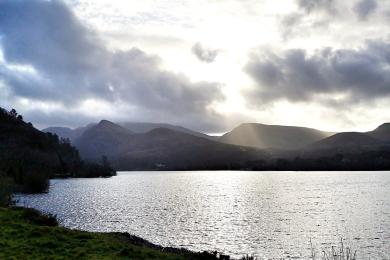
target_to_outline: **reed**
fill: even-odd
[[[325,260],[357,260],[357,251],[352,249],[349,247],[345,247],[344,244],[343,239],[341,238],[339,246],[332,246],[329,248],[322,249],[322,251],[319,258],[316,257],[316,251],[313,246],[311,239],[310,238],[311,252],[311,257],[310,259],[314,260],[318,259]]]

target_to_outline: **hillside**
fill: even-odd
[[[73,129],[66,127],[49,127],[41,130],[43,131],[42,132],[55,134],[58,136],[62,138],[66,138],[67,139],[72,140],[75,138],[75,134],[73,130]]]
[[[252,148],[243,147],[220,143],[192,135],[163,128],[154,129],[146,133],[135,134],[124,128],[107,121],[91,128],[87,131],[77,140],[76,144],[83,158],[92,159],[97,159],[105,154],[118,170],[147,169],[163,169],[161,170],[174,169],[227,169],[235,167],[240,168],[240,165],[248,160],[259,159],[264,158],[264,153]]]
[[[381,142],[377,139],[370,136],[368,134],[356,132],[342,132],[344,133],[339,133],[319,141],[309,146],[310,148],[315,149],[322,149],[339,148],[348,149],[354,147],[361,148],[365,146],[370,146],[379,145]]]
[[[10,178],[25,192],[38,192],[45,191],[48,187],[48,179],[55,177],[85,177],[90,176],[113,175],[112,171],[107,169],[107,172],[97,165],[85,164],[80,158],[77,149],[70,144],[67,140],[59,139],[57,135],[42,132],[34,128],[32,124],[24,122],[22,116],[17,114],[16,110],[6,111],[0,107],[0,179],[5,177]],[[91,174],[90,170],[94,171]]]
[[[126,145],[130,140],[133,133],[131,131],[124,128],[111,122],[106,120],[102,120],[96,125],[92,126],[82,133],[83,134],[74,141],[75,146],[78,148],[81,156],[86,159],[92,159],[92,160],[101,158],[104,155],[110,158],[115,158],[121,155],[124,151],[122,147],[126,147]]]
[[[42,128],[42,132],[50,133],[55,134],[60,137],[69,139],[72,143],[78,138],[88,129],[95,124],[89,124],[89,125],[82,127],[80,127],[73,129],[66,127],[50,127],[43,129]]]
[[[137,122],[125,122],[121,123],[117,123],[121,126],[135,133],[146,133],[154,129],[159,128],[163,128],[170,129],[175,131],[184,133],[199,137],[206,138],[211,140],[215,140],[215,137],[210,136],[203,133],[197,132],[190,129],[179,126],[163,123],[157,123]]]
[[[222,142],[231,144],[254,147],[262,149],[270,148],[277,149],[298,149],[332,135],[332,133],[325,132],[314,129],[302,127],[271,125],[249,123],[247,124],[243,124],[222,136],[219,140]]]
[[[386,123],[379,126],[379,127],[372,131],[366,133],[371,136],[375,138],[386,142],[390,142],[390,123]]]
[[[47,188],[47,179],[56,175],[72,175],[78,172],[82,163],[79,157],[77,150],[65,141],[58,138],[58,136],[48,133],[44,133],[34,128],[32,124],[24,122],[22,116],[18,115],[15,110],[9,112],[0,108],[0,176],[4,175],[13,179],[15,183],[23,186],[25,191],[33,192],[43,190]]]

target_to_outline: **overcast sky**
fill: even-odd
[[[56,126],[79,126],[102,119],[121,121],[167,122],[210,133],[224,132],[244,122],[305,126],[332,131],[369,131],[384,122],[390,122],[390,0],[184,0],[66,0],[62,1],[32,0],[0,0],[0,107],[15,108],[37,127]]]

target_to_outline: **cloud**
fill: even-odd
[[[386,97],[390,97],[390,44],[381,40],[369,41],[359,49],[337,49],[325,48],[318,50],[311,54],[302,49],[287,50],[279,54],[273,52],[253,54],[245,68],[245,70],[257,84],[256,88],[247,93],[250,104],[263,104],[284,99],[294,102],[306,102],[323,100],[335,104],[353,104],[363,102],[367,102]]]
[[[295,37],[305,37],[311,36],[317,33],[321,34],[328,29],[330,25],[340,19],[340,11],[346,7],[341,6],[337,0],[296,0],[296,2],[298,9],[284,15],[279,18],[279,29],[283,40],[287,41]],[[344,11],[343,15],[345,15]]]
[[[220,51],[221,50],[212,49],[208,49],[203,46],[199,43],[195,43],[197,44],[194,44],[191,50],[192,50],[192,52],[200,61],[208,63],[214,62],[218,55]]]
[[[92,99],[113,104],[123,103],[137,111],[138,115],[155,114],[178,121],[189,122],[195,118],[199,120],[214,116],[211,105],[224,99],[219,84],[210,82],[192,82],[186,76],[168,71],[163,68],[161,59],[157,56],[150,55],[137,48],[132,48],[125,51],[114,51],[107,48],[104,42],[96,32],[82,24],[69,8],[60,1],[43,1],[35,0],[21,1],[5,0],[0,2],[0,46],[4,59],[0,64],[0,75],[3,83],[14,98],[22,98],[39,102],[54,102],[66,107],[79,107],[85,100]]]
[[[375,0],[362,0],[358,2],[357,2],[355,6],[354,5],[354,10],[357,14],[360,19],[363,20],[367,19],[367,17],[377,9],[378,5],[377,1]]]
[[[335,0],[297,0],[298,7],[304,10],[305,12],[310,13],[318,11],[323,11],[331,13],[336,11],[335,6]]]

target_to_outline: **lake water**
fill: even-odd
[[[120,172],[118,176],[106,179],[80,179],[52,180],[49,194],[21,196],[19,204],[32,207],[57,215],[61,225],[72,228],[90,231],[112,231],[127,232],[164,246],[184,247],[195,251],[214,250],[238,257],[247,254],[251,254],[261,258],[284,257],[307,258],[310,254],[310,238],[316,250],[339,244],[340,238],[345,239],[345,244],[358,251],[359,259],[390,259],[390,172],[254,172],[207,171],[203,172]]]

